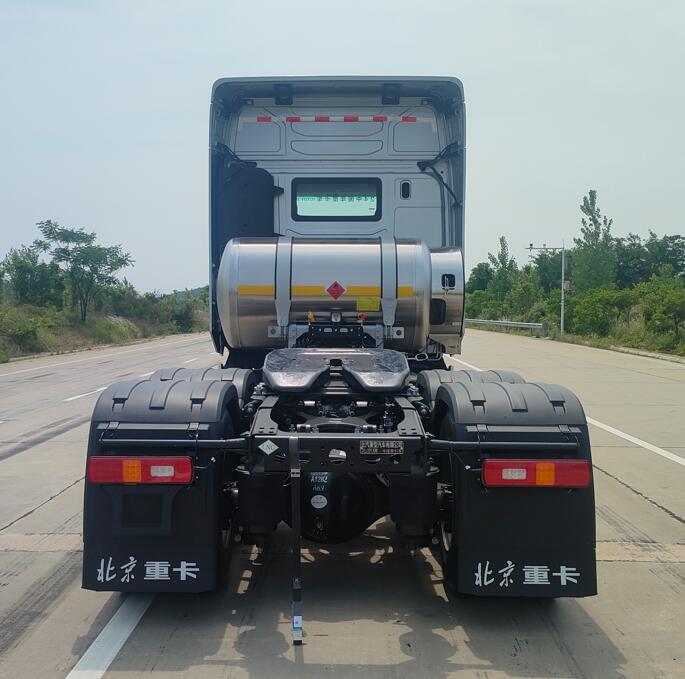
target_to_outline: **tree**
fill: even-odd
[[[10,249],[1,264],[3,273],[1,277],[6,277],[13,293],[14,299],[17,304],[28,304],[38,306],[53,306],[61,309],[64,286],[61,272],[55,262],[46,263],[40,261],[40,251],[35,247],[22,246]]]
[[[671,265],[665,265],[647,281],[639,284],[636,289],[639,299],[639,303],[645,318],[647,329],[655,333],[671,333],[677,338],[680,332],[681,325],[685,322],[685,283],[682,278],[675,277]]]
[[[616,239],[615,244],[617,266],[616,271],[616,282],[619,288],[631,288],[640,282],[648,279],[652,272],[648,251],[644,245],[640,236],[631,232],[627,237]]]
[[[512,286],[505,298],[505,311],[508,318],[527,321],[531,321],[531,313],[541,314],[541,309],[535,309],[536,305],[542,298],[542,290],[537,272],[532,266],[526,265],[523,269],[512,274]]]
[[[581,238],[573,238],[576,246],[573,256],[573,287],[576,292],[582,293],[588,290],[603,287],[612,287],[616,280],[616,253],[611,231],[613,220],[602,214],[597,204],[597,194],[596,190],[590,190],[588,195],[584,197],[580,209],[584,216],[581,221]]]
[[[174,297],[172,307],[171,318],[180,332],[192,332],[195,328],[195,302],[188,298],[180,300]]]
[[[650,230],[649,237],[645,242],[645,248],[648,254],[648,260],[651,274],[657,274],[662,266],[671,266],[673,275],[681,278],[685,278],[685,237],[680,235],[665,236],[658,238],[655,233]]]
[[[510,254],[508,244],[505,237],[501,236],[499,239],[499,252],[495,255],[489,253],[488,258],[493,270],[493,276],[489,283],[487,288],[497,302],[503,303],[507,294],[511,289],[513,281],[513,275],[517,270],[517,265],[514,258]]]
[[[121,269],[130,265],[133,261],[129,253],[124,252],[120,245],[106,247],[96,244],[96,234],[79,229],[62,228],[58,223],[48,220],[37,224],[43,238],[34,243],[35,248],[48,252],[64,272],[69,282],[72,294],[79,307],[81,321],[85,323],[89,306],[99,286],[111,286],[117,282],[115,275]]]
[[[553,251],[539,251],[533,258],[533,262],[539,278],[540,285],[547,294],[553,289],[561,287],[561,250],[555,250]],[[565,276],[567,280],[571,278],[571,251],[567,250],[565,254]]]
[[[472,270],[466,285],[466,293],[472,293],[478,290],[485,290],[493,276],[493,270],[489,263],[485,262],[480,262]]]

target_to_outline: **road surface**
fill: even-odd
[[[439,568],[427,551],[412,557],[400,549],[387,522],[380,522],[354,543],[307,551],[304,568],[306,645],[294,650],[290,645],[289,576],[284,529],[268,555],[260,557],[245,548],[235,554],[226,591],[198,596],[128,597],[80,590],[81,509],[87,421],[99,391],[115,380],[145,375],[162,366],[210,367],[220,361],[205,335],[178,336],[135,345],[20,361],[0,366],[0,678],[79,677],[228,677],[256,679],[342,677],[396,678],[401,677],[584,677],[610,678],[685,677],[685,365],[538,339],[469,330],[457,367],[514,369],[531,381],[564,383],[579,395],[591,420],[597,503],[599,596],[580,600],[536,601],[447,598]]]

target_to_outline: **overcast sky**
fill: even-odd
[[[557,244],[577,234],[581,196],[590,188],[597,189],[602,209],[615,219],[614,233],[682,233],[685,149],[685,4],[681,0],[564,2],[550,0],[507,2],[400,0],[167,2],[64,0],[0,0],[0,254],[36,236],[35,222],[47,219],[96,231],[103,243],[122,243],[137,261],[125,274],[139,289],[165,291],[207,283],[207,126],[211,83],[220,76],[313,74],[456,75],[464,81],[467,104],[466,258],[468,269],[496,248],[498,235],[506,235],[519,262],[525,262],[528,242]]]

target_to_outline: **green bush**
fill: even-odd
[[[616,328],[621,316],[627,312],[634,301],[634,294],[630,291],[602,288],[595,290],[591,290],[574,299],[572,328],[574,333],[606,337],[611,334]]]
[[[639,284],[635,289],[639,299],[639,306],[643,314],[647,329],[654,333],[661,333],[673,335],[673,340],[677,341],[680,333],[682,324],[685,323],[685,283],[682,278],[675,277],[671,267],[663,267],[659,273],[652,276],[650,280]]]
[[[126,319],[112,316],[99,317],[97,316],[91,316],[81,328],[83,334],[94,344],[111,344],[120,343],[136,339],[141,336],[137,328],[134,323]]]
[[[465,306],[465,315],[470,318],[486,318],[483,314],[483,309],[490,299],[489,293],[485,290],[476,290],[473,292],[466,295]]]
[[[537,322],[542,310],[537,305],[542,299],[543,294],[538,275],[536,271],[529,267],[515,271],[511,275],[513,283],[511,289],[504,298],[504,306],[509,318],[516,319],[522,319],[526,322]],[[531,313],[534,309],[537,318],[533,319]]]
[[[40,344],[38,335],[40,326],[39,322],[29,314],[27,310],[20,308],[4,306],[0,310],[0,336],[8,342],[16,345],[21,351],[28,352],[40,351],[42,348]]]
[[[171,318],[180,332],[191,332],[196,329],[195,312],[195,304],[190,300],[183,300],[178,302],[175,309],[174,308],[171,314]]]

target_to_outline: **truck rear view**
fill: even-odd
[[[88,454],[84,528],[84,588],[121,591],[202,591],[217,588],[233,543],[266,544],[281,521],[291,526],[293,561],[293,640],[302,641],[300,538],[320,543],[348,541],[388,514],[408,550],[431,546],[440,559],[446,581],[459,593],[501,596],[584,596],[596,593],[594,509],[590,445],[585,417],[578,399],[563,386],[527,383],[514,372],[449,370],[445,358],[460,351],[463,329],[464,287],[464,100],[461,82],[452,78],[358,78],[227,78],[214,84],[210,120],[210,330],[216,350],[228,356],[221,369],[162,369],[148,379],[117,383],[102,393],[93,415]]]

